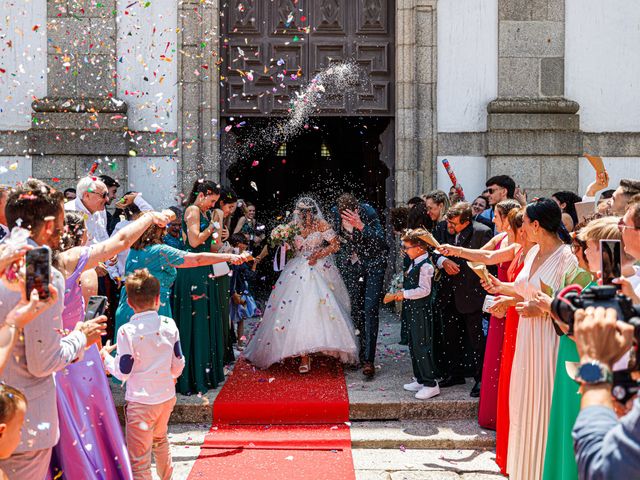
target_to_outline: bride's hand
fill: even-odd
[[[313,254],[309,256],[308,260],[308,264],[311,266],[313,266],[317,264],[318,259],[316,255],[314,254]]]

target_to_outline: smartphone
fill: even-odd
[[[495,303],[496,301],[496,297],[492,295],[486,295],[483,303],[482,310],[483,312],[490,313],[489,310]]]
[[[621,267],[621,240],[600,240],[601,263],[600,268],[601,271],[602,285],[613,285],[613,279],[618,278],[622,276]]]
[[[40,300],[47,300],[50,296],[49,288],[51,271],[51,251],[48,247],[44,246],[27,251],[25,256],[26,282],[26,288],[27,298],[29,298],[33,290],[36,289]]]
[[[103,296],[91,296],[87,305],[85,313],[84,321],[91,320],[99,316],[104,314],[107,306],[107,297]]]

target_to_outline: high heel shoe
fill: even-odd
[[[299,373],[304,374],[309,373],[311,369],[311,358],[307,356],[303,356],[305,357],[302,357],[301,364],[299,368]]]

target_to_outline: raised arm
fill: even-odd
[[[455,256],[470,261],[482,263],[489,265],[494,265],[510,261],[514,258],[516,253],[519,248],[519,244],[512,244],[507,247],[496,250],[487,250],[483,249],[479,250],[463,248],[463,247],[447,245],[445,243],[439,250],[444,256]]]
[[[188,268],[211,265],[226,262],[237,264],[243,263],[243,256],[232,254],[225,254],[202,252],[204,253],[187,253],[183,258],[184,262],[179,265],[175,265],[176,268]]]
[[[242,229],[246,222],[246,217],[242,216],[239,220],[233,233],[235,234],[240,233]]]

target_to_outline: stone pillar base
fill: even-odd
[[[556,191],[569,189],[576,192],[578,188],[578,158],[583,152],[578,113],[579,107],[578,103],[562,98],[499,98],[488,104],[488,130],[487,137],[488,177],[496,175],[509,175],[523,188],[534,196],[549,196]]]
[[[88,174],[93,163],[98,161],[100,165],[98,173],[108,174],[126,186],[127,179],[127,158],[135,154],[135,143],[128,133],[127,118],[127,104],[123,101],[111,98],[79,98],[47,97],[33,102],[32,127],[28,132],[29,152],[32,156],[33,175],[60,188],[75,186],[78,178]]]

